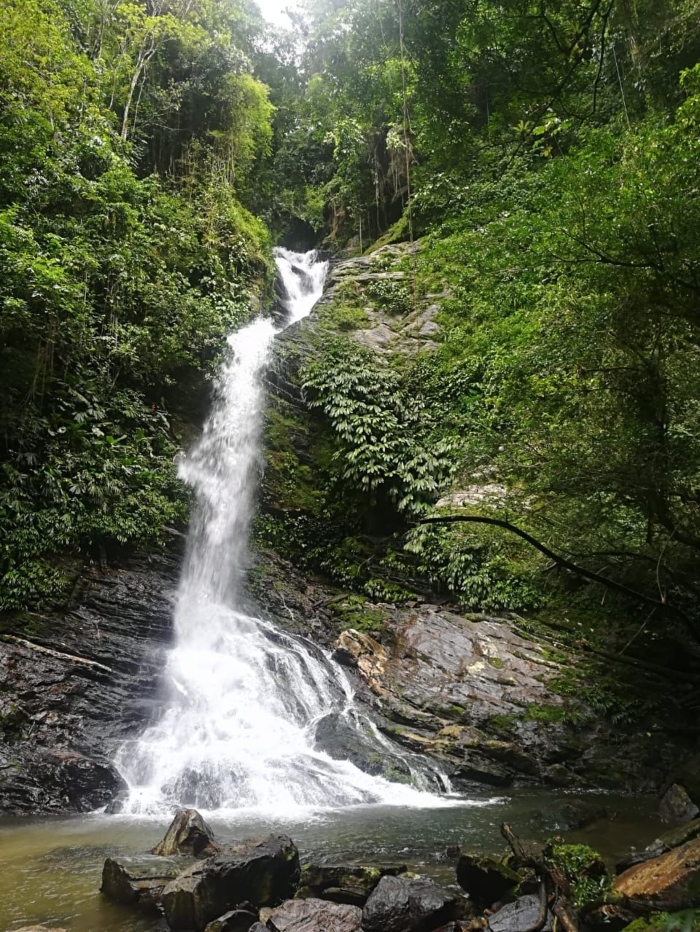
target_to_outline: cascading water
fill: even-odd
[[[230,352],[219,376],[213,409],[195,448],[180,464],[179,474],[195,491],[196,503],[175,610],[176,645],[169,655],[167,672],[173,696],[163,717],[138,740],[122,746],[116,762],[131,789],[123,811],[135,813],[158,813],[183,804],[208,809],[261,809],[268,813],[287,814],[301,807],[325,808],[375,802],[416,805],[438,804],[438,797],[366,774],[347,761],[336,761],[313,746],[316,725],[330,714],[372,736],[379,751],[389,752],[389,745],[354,708],[352,689],[342,670],[309,642],[281,632],[268,622],[241,613],[239,596],[256,475],[260,465],[259,442],[263,399],[262,374],[276,331],[271,321],[260,319],[229,337]],[[285,289],[288,323],[306,317],[320,296],[328,267],[313,252],[301,255],[277,249],[277,267]]]

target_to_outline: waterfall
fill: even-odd
[[[179,475],[194,490],[195,504],[174,613],[175,643],[168,660],[165,680],[171,684],[169,704],[159,721],[119,750],[116,763],[130,787],[123,811],[134,813],[160,813],[181,805],[208,809],[251,809],[282,815],[304,808],[326,808],[379,802],[414,805],[437,805],[438,797],[364,773],[349,762],[335,760],[314,746],[316,725],[331,714],[373,738],[380,753],[399,755],[355,708],[352,688],[343,670],[311,643],[280,631],[270,623],[240,611],[240,591],[256,478],[261,464],[260,437],[264,392],[261,379],[277,331],[270,320],[260,319],[228,337],[229,350],[218,379],[212,410],[199,441],[179,465]],[[320,296],[328,267],[312,252],[301,255],[280,249],[275,252],[289,324],[307,315]]]

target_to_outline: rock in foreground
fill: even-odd
[[[288,836],[270,836],[261,842],[246,844],[229,854],[221,854],[193,865],[168,884],[163,892],[163,908],[170,928],[176,930],[202,930],[210,923],[247,900],[257,907],[276,904],[293,896],[299,879],[300,869],[298,851]]]
[[[149,912],[157,912],[165,886],[173,879],[173,875],[165,876],[133,877],[123,866],[111,858],[107,858],[104,862],[100,892],[113,901],[126,905],[132,905]]]
[[[331,902],[314,898],[290,900],[282,904],[267,921],[267,929],[273,932],[361,932],[362,910],[356,906]]]
[[[365,866],[327,866],[307,865],[302,870],[297,898],[313,898],[362,907],[383,876],[395,876],[405,872],[405,866],[391,867]]]
[[[522,930],[534,928],[540,919],[540,898],[535,893],[518,898],[515,902],[507,904],[489,918],[488,925],[489,932],[518,932]],[[552,915],[548,913],[545,922],[541,927],[542,932],[549,932],[552,928]]]
[[[460,906],[458,899],[431,881],[387,876],[383,877],[369,898],[362,913],[362,929],[366,932],[428,932],[452,920],[459,918]]]
[[[493,857],[464,854],[459,859],[457,867],[457,879],[460,885],[469,895],[471,899],[477,907],[484,908],[489,907],[494,903],[510,896],[521,879],[518,873],[510,868],[505,864]]]
[[[239,909],[232,910],[221,916],[206,926],[205,932],[249,932],[252,926],[257,924],[258,914],[249,903],[245,909],[242,905]]]

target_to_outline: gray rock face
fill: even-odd
[[[0,757],[0,813],[87,811],[106,805],[125,785],[110,761],[123,740],[141,731],[153,712],[162,708],[157,700],[164,653],[172,631],[170,593],[175,583],[178,561],[174,555],[135,558],[119,568],[87,568],[81,578],[80,607],[62,614],[6,616],[0,621]]]
[[[662,797],[659,807],[659,813],[663,822],[688,822],[700,814],[700,810],[690,797],[684,788],[678,784],[673,784]]]
[[[211,922],[245,902],[249,902],[256,906],[273,905],[294,895],[299,878],[300,869],[298,851],[288,836],[271,836],[261,842],[246,844],[228,854],[221,854],[193,865],[168,884],[163,892],[162,901],[166,918],[172,930],[202,930]]]
[[[488,925],[489,932],[516,932],[533,927],[538,921],[540,914],[540,899],[538,895],[530,894],[519,898],[514,902],[504,906],[489,918]],[[548,913],[545,923],[542,927],[543,932],[550,932],[553,926],[551,913]]]
[[[290,900],[282,904],[267,921],[267,929],[271,932],[361,932],[362,910],[352,905],[335,903],[312,898],[298,900]]]
[[[431,881],[398,877],[383,877],[365,904],[362,914],[362,929],[366,932],[429,932],[454,919],[458,918],[459,906],[457,898]]]

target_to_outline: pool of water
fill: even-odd
[[[305,862],[405,863],[416,871],[447,885],[454,883],[454,860],[446,857],[446,846],[459,845],[465,850],[500,853],[504,848],[499,826],[506,820],[523,840],[541,840],[559,832],[557,807],[562,801],[582,798],[609,814],[583,830],[565,833],[568,840],[593,844],[611,863],[634,847],[644,847],[664,830],[655,813],[656,800],[606,796],[566,797],[540,791],[523,791],[501,796],[485,796],[459,802],[450,807],[425,810],[372,806],[270,819],[254,813],[207,816],[220,842],[226,845],[280,830],[292,836]],[[129,910],[107,902],[98,892],[103,859],[114,856],[136,872],[156,872],[178,861],[147,855],[167,830],[167,818],[143,818],[92,814],[83,816],[0,819],[0,931],[7,932],[35,922],[64,928],[73,932],[154,932],[166,929],[165,923],[139,917]]]

